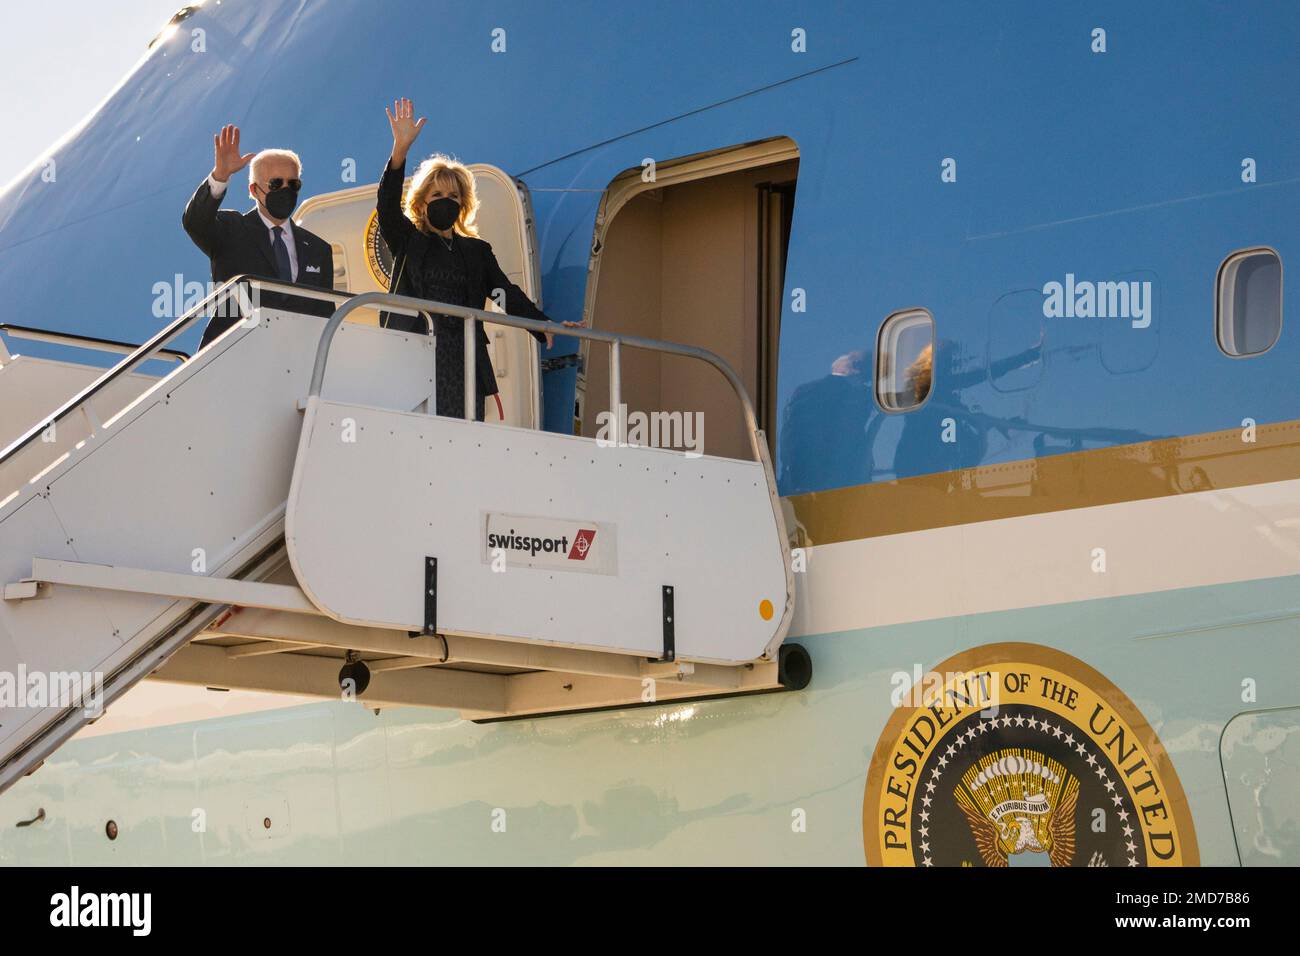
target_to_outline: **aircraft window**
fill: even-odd
[[[1282,315],[1281,303],[1282,283],[1281,261],[1276,252],[1268,249],[1251,249],[1230,255],[1220,267],[1217,286],[1217,333],[1220,346],[1228,355],[1241,356],[1260,354],[1271,348],[1280,336]]]
[[[934,326],[932,315],[924,309],[911,309],[888,316],[882,326],[878,340],[876,374],[876,393],[880,406],[889,411],[906,411],[923,403],[930,392],[933,356]]]

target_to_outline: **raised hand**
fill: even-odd
[[[232,174],[245,168],[254,157],[253,153],[240,155],[240,129],[233,125],[225,125],[218,134],[214,135],[214,167],[212,172],[213,178],[221,182],[226,182]]]
[[[427,118],[421,117],[418,121],[414,120],[413,104],[410,99],[403,98],[395,101],[391,111],[385,108],[390,123],[393,139],[392,159],[398,164],[405,161],[407,153],[425,124]]]

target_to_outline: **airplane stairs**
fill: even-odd
[[[45,413],[0,453],[0,786],[5,790],[140,679],[361,701],[366,706],[428,706],[458,710],[466,719],[502,719],[697,697],[802,688],[812,673],[806,651],[783,643],[793,610],[793,581],[783,520],[764,439],[734,371],[704,350],[584,329],[549,329],[605,343],[611,351],[611,406],[619,408],[618,357],[622,347],[647,348],[712,363],[738,391],[753,441],[752,462],[643,447],[602,447],[586,438],[432,415],[433,338],[344,321],[357,307],[429,308],[429,303],[375,292],[352,297],[267,281],[234,279],[51,413]],[[139,371],[213,308],[235,301],[245,319],[161,379]],[[0,359],[0,435],[28,383]],[[440,304],[438,312],[531,328],[543,323]]]

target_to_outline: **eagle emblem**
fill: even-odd
[[[1012,747],[989,754],[967,768],[952,794],[968,823],[979,853],[985,865],[991,867],[1007,867],[1011,856],[1024,853],[1046,853],[1052,867],[1069,867],[1075,854],[1075,814],[1079,791],[1078,781],[1058,762],[1036,751]]]

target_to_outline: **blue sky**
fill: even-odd
[[[187,0],[43,0],[6,6],[0,38],[0,90],[6,91],[0,115],[5,135],[0,136],[0,188],[6,184],[94,110],[146,52],[149,42]]]

